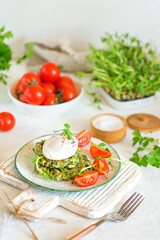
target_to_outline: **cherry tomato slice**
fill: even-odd
[[[78,141],[78,146],[81,147],[86,146],[89,142],[90,144],[91,139],[91,135],[89,131],[88,130],[84,130],[82,131],[78,134],[77,135],[76,137]]]
[[[106,161],[106,160],[99,159],[95,159],[94,162],[95,168],[97,168],[96,172],[97,170],[99,173],[99,175],[106,175],[104,174],[109,172],[109,167],[107,162]]]
[[[95,158],[109,158],[111,155],[111,153],[105,150],[104,150],[96,145],[94,144],[92,144],[90,148],[90,154]]]
[[[82,176],[76,176],[74,180],[79,186],[84,187],[85,187],[95,184],[98,179],[99,174],[98,171],[96,171],[90,170],[92,171],[84,172],[80,175]]]
[[[47,63],[43,64],[40,70],[40,78],[41,78],[43,82],[52,83],[56,82],[56,80],[57,82],[60,76],[60,72],[59,68],[55,63],[51,62],[45,62]]]
[[[26,87],[24,91],[24,97],[27,103],[35,105],[40,105],[44,102],[46,95],[44,89],[39,85],[31,85],[27,87]]]
[[[7,112],[1,112],[0,115],[0,130],[3,131],[8,131],[12,129],[15,125],[16,120],[15,119],[15,118],[11,113]]]

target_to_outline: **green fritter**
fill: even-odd
[[[54,180],[73,180],[80,172],[83,169],[92,165],[86,156],[82,154],[82,152],[80,148],[78,148],[76,152],[72,157],[62,160],[50,160],[46,158],[43,154],[43,151],[42,151],[45,140],[44,140],[40,142],[37,142],[35,148],[33,148],[33,150],[36,155],[37,160],[35,165],[35,170],[46,178],[50,178]],[[89,167],[88,170],[90,170]]]

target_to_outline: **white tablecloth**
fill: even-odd
[[[11,112],[16,117],[16,126],[10,132],[0,132],[0,163],[16,152],[23,144],[36,137],[52,132],[52,129],[61,129],[65,123],[69,123],[73,132],[78,132],[84,129],[90,129],[90,120],[94,115],[102,113],[115,113],[120,115],[126,117],[133,113],[143,112],[144,113],[150,113],[160,117],[160,100],[156,100],[153,104],[145,107],[127,111],[119,111],[109,106],[106,102],[102,102],[102,112],[96,106],[91,105],[92,101],[90,96],[85,93],[81,100],[73,111],[58,119],[43,120],[31,118],[21,113],[8,97],[7,91],[7,87],[0,84],[0,112],[5,111]],[[149,165],[146,169],[142,167],[142,178],[136,187],[125,197],[127,198],[135,191],[139,192],[145,196],[145,200],[130,218],[124,222],[118,223],[110,222],[108,221],[84,237],[82,238],[85,240],[103,240],[108,239],[117,240],[149,240],[151,239],[156,240],[160,239],[160,186],[160,170]],[[95,220],[88,219],[80,216],[58,206],[50,215],[58,218],[62,218],[67,220],[66,224],[55,223],[47,221],[43,221],[30,224],[40,240],[64,240],[70,237],[80,231],[84,228],[95,222]],[[9,240],[25,239],[26,240],[32,239],[31,234],[22,221],[13,216],[7,227],[5,233],[0,225],[0,238],[0,239]],[[118,151],[122,158],[127,158],[131,157],[132,147],[131,135],[132,130],[128,128],[127,135],[131,141],[125,139],[119,143],[112,144],[114,148]],[[13,63],[9,73],[9,83],[19,78],[27,71],[24,64],[16,65]],[[12,198],[20,191],[0,181],[0,188],[5,190]],[[3,222],[3,219],[5,212],[9,218],[11,214],[1,200],[0,203],[0,224]],[[153,133],[155,137],[160,137],[160,130]],[[83,83],[88,80],[84,79]]]

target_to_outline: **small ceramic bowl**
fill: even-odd
[[[51,118],[56,118],[64,115],[71,111],[79,101],[83,94],[83,89],[79,83],[75,81],[74,80],[74,85],[77,92],[77,97],[67,102],[62,103],[53,105],[33,105],[24,103],[18,100],[15,93],[16,86],[18,81],[14,81],[10,86],[8,90],[8,93],[11,99],[16,106],[25,114],[31,117],[38,118],[50,119]]]
[[[93,117],[90,122],[90,126],[91,134],[92,136],[102,140],[108,143],[115,143],[120,141],[125,137],[127,128],[127,120],[122,117],[118,115],[114,114],[100,114]],[[107,124],[107,116],[109,117],[108,119],[108,121],[110,117],[110,120],[111,130],[105,130],[95,125],[95,120],[96,120],[99,118],[98,122],[99,120],[100,122],[100,118],[104,120],[105,117],[105,122],[103,123]],[[114,122],[112,125],[111,121],[111,117],[115,118],[120,125],[120,127],[116,127],[115,125],[115,131],[114,128]]]

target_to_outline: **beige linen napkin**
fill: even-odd
[[[38,71],[43,63],[47,61],[55,62],[58,65],[62,65],[63,67],[63,71],[66,72],[71,72],[82,71],[89,72],[89,70],[87,67],[88,61],[86,58],[86,56],[89,51],[82,52],[78,52],[75,50],[67,42],[63,41],[52,40],[44,39],[39,39],[29,38],[31,39],[26,39],[24,42],[24,48],[27,49],[27,47],[28,43],[33,42],[34,44],[34,53],[32,57],[27,61],[27,66],[30,72],[31,71]]]

